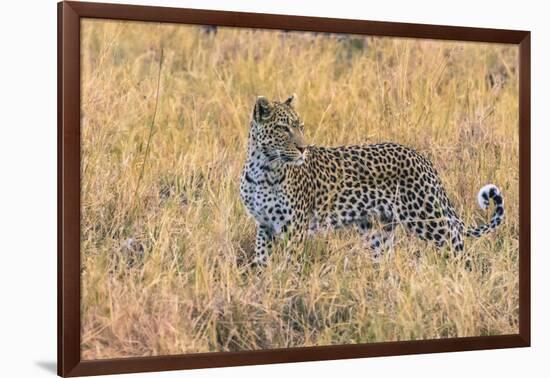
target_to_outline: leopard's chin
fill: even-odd
[[[305,162],[306,161],[302,158],[298,158],[298,159],[292,161],[288,163],[289,165],[296,166],[300,166],[304,164]]]

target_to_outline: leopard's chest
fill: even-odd
[[[240,191],[241,197],[247,210],[257,223],[268,227],[276,234],[282,233],[292,220],[293,211],[292,206],[292,202],[285,190],[284,179],[284,175],[280,172],[275,172],[258,167],[252,164],[246,166],[242,173]]]

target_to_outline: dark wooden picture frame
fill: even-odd
[[[58,6],[58,375],[63,376],[76,376],[245,365],[413,354],[530,346],[530,31],[519,31],[351,20],[187,9],[74,2],[60,2]],[[519,334],[380,343],[212,353],[87,361],[81,360],[80,351],[81,324],[80,309],[80,153],[80,22],[81,18],[90,18],[226,26],[235,27],[360,34],[384,36],[501,43],[518,45],[520,65],[519,80],[520,189],[519,278]]]

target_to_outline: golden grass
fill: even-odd
[[[517,51],[513,46],[354,36],[349,38],[301,33],[221,29],[213,35],[197,27],[84,20],[82,38],[82,357],[87,359],[421,339],[517,333],[518,329],[518,114]],[[481,186],[492,181],[504,191],[506,222],[493,236],[465,242],[475,259],[472,272],[445,258],[431,246],[398,232],[394,251],[375,267],[352,229],[310,240],[300,258],[305,262],[301,272],[288,265],[280,249],[275,251],[268,267],[260,274],[244,265],[253,250],[255,226],[239,199],[239,174],[244,161],[249,119],[256,95],[281,100],[293,92],[298,94],[297,108],[306,125],[306,140],[319,146],[393,141],[414,147],[434,161],[452,201],[467,223],[488,221],[490,215],[478,209],[474,198]],[[165,48],[158,110],[147,158],[145,152],[153,114],[161,44]]]

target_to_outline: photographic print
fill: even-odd
[[[515,334],[519,331],[518,248],[519,226],[519,102],[517,45],[160,23],[83,19],[81,25],[81,352],[82,360],[322,346]]]

